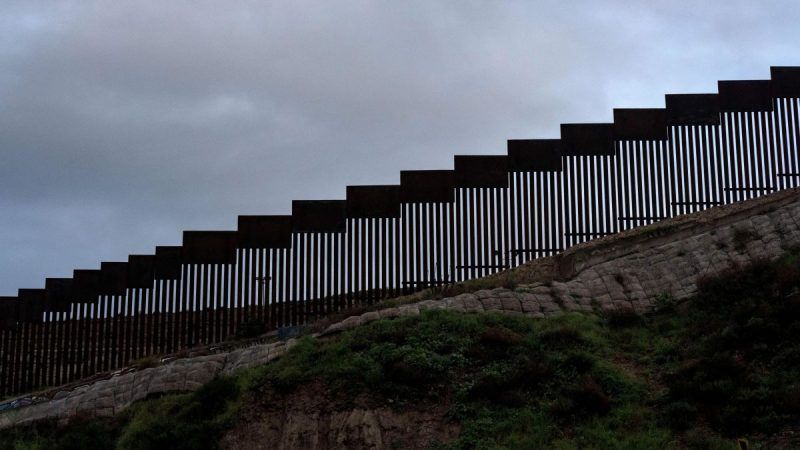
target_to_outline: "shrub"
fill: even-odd
[[[670,292],[662,292],[655,297],[655,309],[659,312],[663,312],[672,311],[676,305],[676,301]]]
[[[580,381],[566,388],[563,395],[555,400],[550,407],[550,411],[554,416],[559,417],[563,420],[589,416],[602,415],[608,413],[611,408],[611,399],[603,390],[601,386],[591,377],[585,377]]]
[[[493,326],[486,329],[482,334],[480,340],[481,344],[493,347],[509,347],[520,343],[522,339],[521,335],[503,326]]]
[[[571,346],[585,343],[585,340],[583,336],[577,328],[569,324],[564,324],[542,332],[540,335],[540,339],[545,345],[557,347],[562,346]]]
[[[120,437],[118,447],[124,449],[149,449],[153,448],[190,449],[215,449],[223,431],[230,425],[230,419],[235,410],[240,392],[235,380],[228,377],[218,377],[191,394],[170,395],[134,407],[130,423]],[[105,448],[101,447],[83,447],[85,448]]]
[[[746,228],[736,228],[733,234],[733,238],[734,247],[737,251],[741,251],[745,249],[747,244],[751,241],[758,239],[758,234],[751,230]]]
[[[633,310],[633,308],[627,307],[608,311],[605,314],[605,318],[608,325],[612,328],[626,328],[641,325],[643,321],[642,317]]]
[[[684,401],[678,401],[667,404],[661,411],[662,420],[664,424],[674,430],[682,431],[691,427],[695,422],[697,415],[697,408],[693,405]]]

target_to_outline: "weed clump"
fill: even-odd
[[[614,310],[610,310],[605,313],[605,320],[609,327],[614,328],[624,328],[641,325],[643,320],[642,316],[636,313],[632,308],[629,307],[625,308],[619,308]]]

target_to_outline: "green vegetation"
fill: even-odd
[[[770,438],[796,424],[800,414],[800,265],[792,254],[775,263],[759,264],[701,282],[696,299],[679,303],[666,293],[657,298],[657,312],[644,318],[623,310],[601,317],[589,314],[569,314],[537,321],[517,316],[426,311],[421,316],[377,321],[325,342],[306,337],[285,357],[269,365],[215,381],[192,394],[170,395],[141,402],[125,413],[111,419],[80,421],[61,429],[50,423],[0,432],[0,449],[147,448],[213,448],[227,428],[235,424],[247,403],[266,396],[282,396],[321,380],[342,408],[366,392],[374,403],[404,410],[432,402],[448,404],[449,413],[443,420],[459,422],[462,431],[456,441],[437,444],[440,449],[548,448],[565,449],[646,449],[651,448],[734,449],[737,437],[748,437],[752,448],[775,448],[783,443]]]
[[[228,377],[219,377],[193,393],[167,395],[137,403],[128,410],[112,418],[88,420],[78,419],[66,427],[59,428],[54,422],[37,423],[31,426],[5,430],[0,433],[0,449],[45,449],[49,450],[126,449],[213,449],[225,430],[232,425],[239,407],[241,398],[241,379]]]

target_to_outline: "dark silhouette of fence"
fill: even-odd
[[[454,170],[402,171],[400,186],[348,186],[346,200],[293,201],[291,216],[239,216],[237,231],[185,231],[181,247],[157,247],[153,255],[132,255],[127,262],[103,262],[99,270],[75,270],[72,278],[47,278],[44,289],[20,289],[17,297],[0,298],[0,396],[61,384],[121,366],[148,355],[171,353],[193,345],[219,342],[256,323],[272,328],[301,324],[342,309],[425,288],[488,275],[538,257],[552,255],[581,242],[667,218],[798,186],[800,163],[798,156],[800,79],[799,67],[772,67],[770,80],[718,82],[718,94],[667,95],[665,109],[615,109],[613,124],[562,124],[560,140],[508,140],[507,155],[455,156]]]

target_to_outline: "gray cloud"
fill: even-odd
[[[715,91],[717,78],[766,78],[769,65],[798,64],[798,12],[790,2],[569,2],[387,2],[365,1],[273,2],[5,2],[0,22],[0,294],[13,295],[18,287],[40,287],[46,276],[67,276],[77,267],[98,267],[100,260],[122,260],[130,253],[150,253],[154,245],[179,243],[181,229],[233,229],[237,214],[289,213],[291,198],[343,198],[346,184],[397,183],[400,168],[451,168],[453,153],[503,153],[506,138],[558,136],[559,122],[610,121],[613,107],[662,106],[665,92]]]

